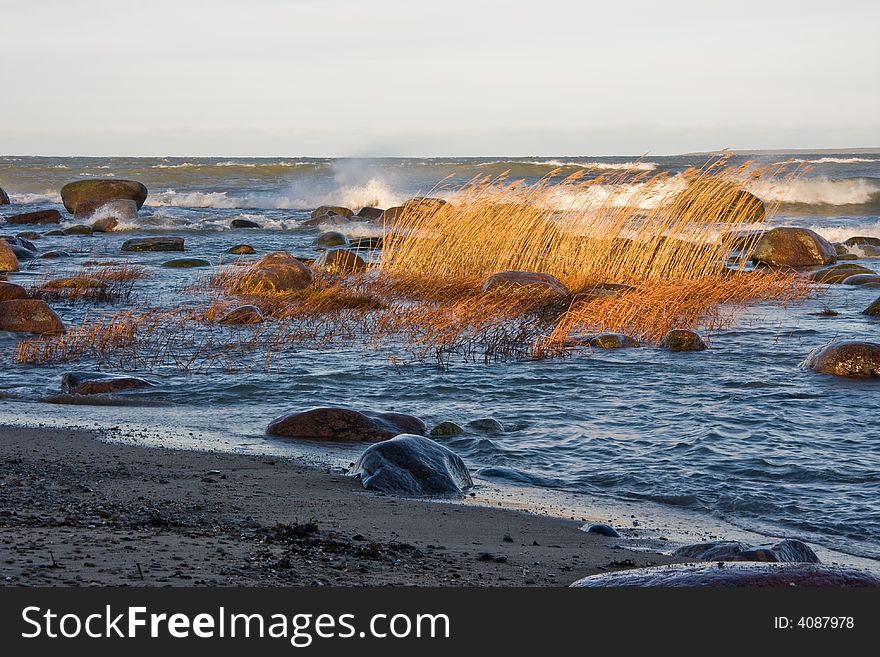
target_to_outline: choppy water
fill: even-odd
[[[809,350],[834,338],[880,339],[880,322],[860,315],[878,291],[833,285],[818,298],[796,307],[755,306],[740,315],[736,326],[712,337],[711,350],[696,354],[671,354],[652,348],[591,353],[564,360],[478,364],[455,363],[447,373],[428,365],[395,366],[383,355],[357,345],[325,350],[292,350],[271,373],[206,371],[183,375],[171,367],[149,373],[164,385],[115,407],[51,406],[39,403],[58,392],[60,375],[83,364],[34,368],[14,365],[7,350],[0,366],[0,417],[39,421],[41,413],[104,426],[129,422],[142,427],[163,426],[206,447],[251,451],[291,449],[262,435],[268,421],[282,413],[324,403],[410,412],[432,422],[494,416],[508,429],[498,436],[446,439],[485,479],[630,500],[645,500],[718,518],[765,534],[793,536],[847,552],[880,559],[880,382],[848,380],[806,373],[797,367]],[[310,243],[321,230],[297,225],[319,203],[390,206],[442,183],[452,187],[477,175],[511,171],[511,176],[537,179],[555,166],[586,167],[591,175],[623,169],[677,172],[705,157],[541,158],[353,160],[275,159],[0,158],[0,186],[10,194],[15,205],[0,207],[0,215],[60,206],[59,187],[76,178],[113,176],[141,180],[151,192],[137,224],[117,233],[92,237],[45,237],[36,242],[41,250],[60,249],[72,253],[68,260],[32,260],[13,280],[25,282],[50,271],[74,270],[88,260],[123,261],[147,266],[155,276],[137,285],[143,293],[170,305],[186,298],[182,290],[205,270],[170,270],[159,267],[169,254],[121,254],[118,245],[134,235],[182,234],[186,237],[188,255],[222,263],[228,246],[247,241],[264,251],[283,249],[305,256],[315,255]],[[836,242],[852,235],[880,236],[880,153],[760,155],[766,164],[796,157],[814,168],[792,183],[754,189],[766,199],[785,201],[774,223],[810,227]],[[68,323],[99,314],[101,307],[53,304]],[[227,228],[233,218],[252,218],[265,228],[235,232]],[[810,315],[827,304],[841,313],[832,319]],[[10,349],[16,337],[0,334],[0,349]],[[880,261],[864,259],[859,263],[880,271]],[[358,226],[349,232],[363,235],[376,227]]]

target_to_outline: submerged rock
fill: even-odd
[[[806,587],[880,587],[880,578],[870,573],[847,567],[804,563],[739,563],[724,564],[720,569],[717,564],[682,564],[625,570],[586,577],[573,583],[572,587],[781,587],[797,586]]]
[[[320,206],[311,212],[310,218],[314,219],[328,215],[339,215],[344,217],[349,220],[354,214],[352,210],[348,208],[340,206]]]
[[[291,438],[314,440],[326,440],[356,442],[382,441],[401,434],[424,434],[428,429],[423,421],[413,416],[392,412],[358,411],[346,408],[334,407],[319,407],[282,416],[272,421],[266,430],[269,435]]]
[[[44,301],[37,299],[14,299],[0,302],[0,331],[46,334],[59,333],[64,331],[64,324],[60,318]]]
[[[335,225],[346,225],[352,223],[346,216],[337,214],[325,214],[317,217],[304,220],[299,223],[303,226],[312,226]]]
[[[43,235],[37,232],[33,231],[22,231],[15,236],[21,239],[32,240],[37,240],[42,239]]]
[[[862,246],[867,245],[876,247],[880,247],[880,238],[876,237],[862,236],[853,236],[844,241],[843,244],[850,246]]]
[[[227,253],[238,255],[247,255],[256,253],[255,249],[251,246],[246,244],[236,245],[228,249]]]
[[[372,207],[363,207],[357,212],[356,217],[367,221],[374,221],[382,218],[384,210],[378,208]]]
[[[68,252],[57,250],[52,250],[42,253],[39,257],[42,259],[51,259],[71,257]]]
[[[113,219],[117,224],[120,222],[131,221],[137,218],[139,207],[135,200],[123,199],[112,199],[110,200],[93,200],[80,202],[76,207],[74,214],[75,218],[83,220],[93,219],[101,221],[103,225],[109,225]]]
[[[5,240],[0,239],[0,272],[15,272],[19,271],[19,261],[15,253]]]
[[[660,347],[675,352],[700,351],[708,349],[708,347],[699,335],[693,331],[685,329],[673,329],[666,333],[661,341]]]
[[[94,179],[92,180],[82,180],[66,184],[61,190],[61,195],[65,208],[72,214],[76,214],[78,206],[82,203],[87,202],[95,203],[120,199],[134,201],[138,210],[143,206],[148,194],[147,188],[141,183],[136,181],[116,179]]]
[[[359,477],[365,488],[391,494],[419,496],[426,495],[455,495],[472,486],[473,482],[467,467],[458,455],[434,441],[419,435],[405,434],[371,446],[365,450],[353,467],[351,474]]]
[[[64,229],[65,235],[90,235],[94,232],[91,226],[83,224],[77,224],[68,227]]]
[[[488,291],[500,288],[525,288],[542,289],[559,296],[569,296],[571,291],[558,279],[550,274],[515,270],[508,270],[493,274],[482,284],[482,291]]]
[[[589,345],[594,348],[605,349],[636,348],[640,346],[639,342],[633,338],[624,334],[614,333],[603,333],[589,339]]]
[[[306,288],[312,283],[313,275],[312,270],[295,257],[286,252],[274,252],[263,257],[249,268],[247,277],[240,283],[239,288],[245,291],[257,289],[264,289],[268,291],[285,292],[300,290]]]
[[[125,241],[121,247],[121,251],[136,252],[180,252],[184,251],[184,237],[156,237],[134,238]]]
[[[876,287],[880,286],[880,275],[874,274],[854,274],[846,278],[841,282],[845,285],[859,286],[872,287]]]
[[[325,247],[348,246],[348,239],[343,233],[336,231],[327,231],[318,236],[314,241],[314,246]]]
[[[350,273],[364,271],[367,267],[367,263],[359,256],[353,252],[346,249],[332,249],[325,252],[314,261],[313,266],[315,269],[322,270],[332,273]]]
[[[163,267],[170,268],[191,268],[208,267],[212,264],[207,260],[195,258],[180,258],[167,261],[162,264]]]
[[[230,226],[231,228],[248,229],[256,229],[261,227],[258,223],[251,220],[243,219],[235,219],[231,221]]]
[[[6,223],[12,225],[34,224],[35,225],[58,224],[62,222],[62,214],[57,210],[53,209],[49,209],[13,215],[6,218]]]
[[[802,366],[816,372],[840,376],[858,376],[863,377],[880,376],[880,344],[876,343],[860,341],[842,341],[812,350],[804,362]]]
[[[264,322],[264,317],[259,308],[253,305],[244,305],[230,311],[218,319],[218,323],[226,325],[250,325]]]
[[[4,281],[0,281],[0,302],[27,298],[28,294],[24,288],[16,284]]]
[[[820,563],[819,558],[809,546],[801,541],[794,539],[785,539],[774,545],[768,545],[750,546],[741,542],[729,541],[715,541],[683,546],[675,551],[673,556],[680,558],[701,561],[734,561],[796,563]]]
[[[46,237],[50,237],[63,236],[65,235],[64,231],[59,229],[54,229],[56,230],[51,230],[44,233],[43,236]]]
[[[880,298],[871,303],[863,312],[864,315],[871,316],[880,316]]]
[[[583,530],[586,532],[608,537],[619,538],[620,536],[619,532],[611,526],[603,523],[593,524]]]
[[[444,421],[439,423],[430,431],[429,435],[434,437],[463,435],[466,433],[464,428],[454,422],[448,421]]]
[[[836,257],[836,252],[833,245],[815,232],[808,229],[789,227],[783,227],[770,230],[757,242],[752,253],[752,260],[757,263],[763,263],[771,266],[784,267],[806,267],[833,263]]]
[[[467,422],[465,428],[474,432],[492,434],[499,434],[505,431],[504,427],[501,422],[493,418],[481,418]]]
[[[91,225],[92,233],[101,233],[112,232],[119,224],[119,220],[115,217],[104,217],[94,221]]]
[[[847,263],[848,264],[838,264],[827,267],[817,271],[810,275],[811,280],[821,283],[828,284],[836,284],[844,282],[849,277],[858,274],[868,274],[877,275],[874,271],[859,265]]]
[[[156,386],[155,384],[141,378],[125,375],[91,372],[73,372],[62,375],[61,390],[63,394],[82,395],[106,394]]]

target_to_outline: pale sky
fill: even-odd
[[[720,149],[880,147],[880,1],[824,1],[601,0],[557,1],[245,0],[123,2],[119,0],[0,0],[0,154],[89,155],[321,156],[636,155]]]

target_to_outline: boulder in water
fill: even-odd
[[[466,432],[461,426],[454,422],[448,421],[442,421],[432,428],[429,435],[435,437],[464,435]]]
[[[860,246],[867,245],[876,247],[880,247],[880,238],[867,236],[853,236],[844,241],[843,244],[850,246]]]
[[[64,325],[60,318],[44,301],[37,299],[14,299],[0,302],[0,331],[45,334],[59,333],[64,332]]]
[[[313,277],[312,271],[298,259],[286,252],[274,252],[263,257],[247,269],[248,273],[240,282],[238,286],[238,292],[288,292],[305,289],[312,283]]]
[[[809,546],[801,541],[794,539],[785,539],[773,545],[750,546],[741,542],[729,541],[713,541],[683,546],[675,551],[673,556],[683,559],[690,559],[698,561],[733,561],[803,563],[820,563],[819,558]]]
[[[846,278],[841,282],[845,285],[871,287],[880,287],[880,275],[872,274],[854,274]]]
[[[115,374],[92,372],[72,372],[62,375],[61,389],[63,394],[80,395],[107,394],[143,388],[153,387],[155,384],[139,377]]]
[[[180,252],[184,251],[184,238],[171,236],[173,237],[157,237],[133,238],[125,241],[122,245],[121,250],[129,252]]]
[[[314,241],[315,246],[327,248],[327,247],[348,246],[348,239],[344,234],[336,231],[327,231],[318,236]]]
[[[346,225],[352,223],[349,219],[343,215],[335,214],[327,214],[301,221],[300,225],[309,227],[329,225]]]
[[[135,201],[137,209],[141,208],[148,195],[148,189],[141,183],[136,181],[117,179],[91,179],[78,181],[66,184],[61,190],[61,195],[65,208],[72,214],[76,215],[78,206],[83,202],[95,203],[122,199]]]
[[[91,224],[91,229],[93,233],[105,233],[113,231],[119,224],[119,220],[115,217],[111,217],[107,216],[96,220]]]
[[[752,258],[753,262],[779,267],[806,267],[833,263],[836,257],[836,252],[833,245],[815,232],[808,229],[791,227],[780,227],[766,232],[756,244],[752,252]]]
[[[264,322],[264,317],[259,308],[253,305],[245,305],[236,308],[226,313],[217,320],[219,324],[228,325],[252,325]]]
[[[515,270],[508,270],[493,274],[486,279],[482,286],[482,291],[488,291],[500,288],[521,288],[547,291],[555,295],[564,296],[569,296],[571,291],[558,279],[550,274]]]
[[[256,222],[246,219],[242,219],[238,218],[231,221],[230,226],[231,228],[246,229],[257,229],[261,226]]]
[[[840,341],[818,348],[810,352],[803,364],[805,368],[816,372],[840,376],[867,377],[875,377],[880,376],[880,344],[871,342],[859,341]]]
[[[366,221],[375,221],[382,218],[384,210],[373,207],[363,207],[357,212],[356,217]]]
[[[0,205],[6,205],[10,204],[10,200],[8,195],[1,187],[0,190]]]
[[[685,329],[673,329],[666,333],[660,344],[661,348],[674,352],[700,351],[708,349],[708,347],[698,334],[693,331]]]
[[[479,418],[466,423],[465,428],[473,432],[489,434],[497,434],[504,433],[505,429],[501,422],[493,418]]]
[[[90,235],[94,232],[91,226],[83,224],[77,224],[68,227],[64,229],[65,235]]]
[[[246,244],[236,245],[228,249],[227,253],[238,255],[247,255],[256,253],[255,249],[251,246]]]
[[[330,273],[351,273],[363,271],[367,268],[366,262],[359,256],[355,253],[346,249],[332,249],[326,251],[322,254],[314,261],[313,265],[314,269],[326,271]]]
[[[415,496],[436,495],[458,495],[474,484],[467,467],[459,456],[447,448],[424,436],[405,434],[371,446],[365,450],[353,467],[351,474],[359,477],[365,488],[390,494]]]
[[[10,216],[6,218],[6,223],[12,225],[22,225],[31,224],[35,225],[58,224],[62,222],[62,214],[57,210],[53,209],[49,209],[18,214]]]
[[[115,219],[117,223],[136,220],[139,207],[134,200],[124,199],[113,199],[111,200],[93,200],[80,202],[76,207],[74,217],[81,220],[106,220]]]
[[[589,345],[594,348],[603,349],[636,348],[640,346],[639,342],[633,338],[624,334],[616,333],[603,333],[597,335],[589,340]]]
[[[0,281],[0,302],[27,298],[28,294],[24,288],[16,284],[4,281]]]
[[[180,258],[170,260],[163,263],[162,266],[168,268],[193,268],[210,267],[211,263],[205,259],[193,258]]]
[[[428,430],[423,421],[413,416],[392,412],[358,411],[346,408],[334,407],[319,407],[282,416],[272,421],[267,428],[267,434],[275,436],[311,440],[324,440],[354,442],[369,442],[386,440],[400,434],[424,434]]]
[[[349,220],[354,214],[352,210],[348,208],[339,206],[320,206],[311,213],[310,218],[314,219],[328,215],[339,215],[344,217]]]
[[[871,303],[863,312],[864,315],[869,316],[880,316],[880,298]]]
[[[5,240],[0,239],[0,272],[15,272],[19,271],[19,262],[18,258],[13,250]]]
[[[866,274],[877,275],[874,271],[859,265],[850,263],[836,264],[819,270],[810,275],[811,280],[819,283],[830,284],[836,284],[841,283],[851,276],[858,274]]]

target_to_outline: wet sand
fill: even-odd
[[[582,577],[623,568],[674,562],[670,556],[622,548],[622,540],[580,532],[582,523],[515,510],[381,496],[364,490],[358,480],[273,457],[139,447],[102,442],[92,433],[77,429],[0,427],[0,577],[5,585],[260,586],[293,585],[410,585],[565,586]]]

